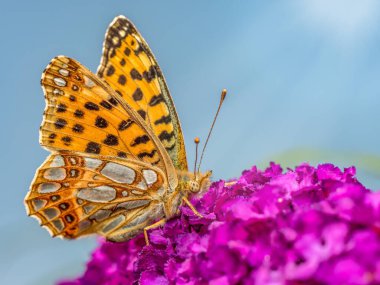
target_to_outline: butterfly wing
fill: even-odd
[[[101,63],[98,69],[98,75],[106,81],[129,105],[133,107],[150,126],[169,154],[176,169],[188,170],[186,155],[183,136],[179,120],[171,97],[164,78],[159,66],[148,45],[134,26],[128,19],[123,16],[118,16],[113,21],[106,32]]]
[[[53,236],[60,236],[66,238],[73,238],[94,233],[98,233],[112,240],[117,241],[127,240],[164,215],[162,203],[158,203],[159,196],[163,195],[167,186],[165,175],[160,169],[138,160],[130,160],[70,152],[52,153],[38,170],[32,183],[30,191],[25,199],[28,214],[35,217],[50,231]]]
[[[41,81],[45,93],[46,107],[44,114],[44,118],[40,131],[40,143],[51,151],[64,150],[139,160],[156,166],[162,169],[167,176],[170,187],[174,190],[178,183],[176,172],[169,156],[160,141],[143,119],[113,90],[98,77],[75,60],[61,56],[52,60],[43,73]]]

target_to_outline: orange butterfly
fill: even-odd
[[[169,218],[176,214],[181,203],[185,202],[196,214],[200,215],[187,199],[189,194],[207,190],[211,173],[189,172],[181,126],[163,75],[148,45],[130,21],[122,16],[117,16],[108,28],[105,38],[102,60],[96,75],[73,59],[63,56],[55,57],[43,72],[41,82],[45,94],[46,104],[43,121],[40,130],[40,144],[52,152],[37,171],[25,200],[28,214],[34,216],[54,236],[73,238],[95,233],[101,234],[109,240],[118,242],[128,240],[143,231],[148,244],[147,230],[161,225]]]

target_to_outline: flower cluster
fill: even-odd
[[[206,194],[198,200],[194,199],[193,203],[204,217],[200,218],[194,215],[190,209],[185,206],[181,207],[180,214],[166,223],[164,227],[150,231],[151,246],[145,246],[144,240],[141,236],[124,243],[115,243],[101,242],[100,248],[95,251],[84,275],[76,280],[61,282],[62,285],[86,284],[207,284],[215,285],[240,284],[380,284],[380,192],[371,192],[356,180],[354,167],[348,168],[343,171],[330,164],[321,165],[315,168],[304,164],[284,173],[279,165],[273,164],[263,172],[254,167],[243,173],[236,183],[228,186],[222,181],[214,183]]]

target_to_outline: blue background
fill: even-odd
[[[38,145],[38,131],[44,107],[43,95],[39,82],[41,73],[52,57],[62,54],[75,58],[95,72],[99,63],[104,32],[115,15],[124,14],[134,22],[153,50],[164,72],[181,120],[185,136],[190,165],[194,157],[193,137],[205,138],[216,109],[221,88],[227,88],[229,93],[209,145],[202,169],[213,169],[215,179],[237,177],[244,169],[256,164],[265,167],[272,159],[290,167],[301,162],[332,162],[342,166],[357,165],[359,180],[372,189],[380,188],[379,175],[380,67],[380,6],[376,0],[349,1],[340,0],[278,1],[104,1],[97,0],[67,1],[41,1],[1,1],[0,23],[2,39],[0,47],[1,65],[1,105],[0,116],[1,128],[0,153],[1,161],[0,278],[0,284],[50,284],[63,277],[73,277],[83,271],[84,265],[96,243],[93,237],[70,242],[51,238],[35,221],[25,215],[23,200],[35,171],[48,154]]]

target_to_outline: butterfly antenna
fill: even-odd
[[[198,147],[200,140],[198,137],[195,137],[194,140],[195,146],[196,144],[195,155],[194,170],[194,176],[196,176],[196,169],[198,157]]]
[[[198,173],[200,170],[200,168],[205,151],[207,145],[213,129],[217,118],[227,93],[227,90],[225,89],[223,89],[221,93],[219,105],[215,116],[213,121],[209,132],[207,137],[206,141],[202,150],[202,152],[200,160],[198,167]]]

